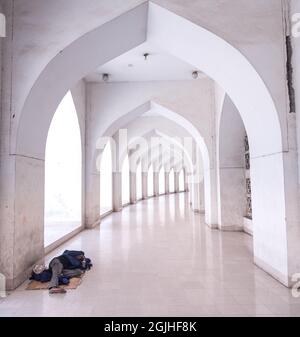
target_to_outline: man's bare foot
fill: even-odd
[[[49,290],[49,294],[59,294],[66,293],[66,290],[63,288],[58,287],[54,287],[50,289]]]

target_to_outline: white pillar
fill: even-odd
[[[179,191],[179,172],[176,172],[175,170],[174,175],[174,189],[175,193],[178,193]]]
[[[188,178],[186,170],[184,170],[184,186],[185,192],[188,192],[189,190]]]
[[[165,194],[169,194],[169,172],[165,172]]]
[[[148,176],[147,172],[142,172],[142,199],[144,200],[148,198]]]
[[[92,156],[86,155],[86,165],[85,184],[86,188],[85,203],[85,228],[92,228],[99,224],[100,222],[100,173],[94,164],[93,160],[89,160]]]
[[[204,202],[204,186],[203,182],[199,183],[198,182],[191,185],[193,190],[192,193],[192,209],[194,212],[201,213],[205,213]]]
[[[155,171],[153,174],[153,178],[154,190],[154,196],[157,196],[155,197],[159,196],[159,173]]]
[[[199,183],[200,199],[200,213],[205,213],[205,201],[204,192],[205,194],[204,189],[204,181],[203,181]]]
[[[122,210],[122,173],[120,172],[113,172],[113,178],[112,176],[113,186],[113,210],[114,212],[118,212]]]
[[[136,172],[130,172],[130,202],[131,204],[135,204],[137,202],[136,185]]]

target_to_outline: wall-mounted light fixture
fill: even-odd
[[[109,74],[105,73],[103,74],[102,75],[102,79],[105,83],[106,82],[109,80]]]
[[[192,74],[193,79],[197,79],[199,76],[199,72],[197,71],[193,71]]]
[[[150,54],[148,53],[146,53],[142,56],[144,56],[145,61],[147,61]]]

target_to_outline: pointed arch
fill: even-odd
[[[290,255],[298,256],[296,245],[289,243],[289,252],[287,242],[293,241],[293,218],[295,205],[286,201],[293,198],[297,200],[296,177],[291,177],[292,182],[288,182],[286,169],[294,160],[291,153],[287,153],[288,148],[285,125],[281,128],[277,110],[270,92],[263,80],[249,61],[239,50],[217,35],[155,4],[147,2],[111,21],[80,37],[55,56],[43,70],[33,85],[15,121],[17,137],[12,137],[11,153],[15,155],[15,160],[20,163],[23,157],[39,160],[43,160],[44,156],[47,132],[56,107],[67,91],[76,82],[102,64],[142,43],[147,39],[170,54],[183,60],[200,69],[218,83],[227,93],[241,114],[249,138],[252,173],[251,174],[253,203],[254,249],[257,263],[285,284],[290,284],[290,277],[297,269],[298,259],[290,260]],[[210,202],[217,199],[215,181],[210,182],[215,170],[208,157],[208,163],[204,159],[205,173],[205,198],[207,223],[214,224],[217,219],[216,203],[212,208]],[[33,171],[28,164],[28,171],[22,170],[21,163],[16,172],[15,182],[23,178],[30,180]],[[29,215],[26,211],[31,206],[29,202],[17,205],[16,214]],[[43,214],[37,205],[33,213],[37,214],[34,219],[39,219]],[[37,169],[39,177],[43,177],[45,167],[42,165]],[[16,188],[22,200],[26,199],[25,191]],[[42,188],[38,193],[37,199],[41,199],[44,192]],[[37,233],[38,249],[41,252],[41,244]],[[29,220],[30,229],[34,229],[34,221]],[[110,37],[111,44],[105,43],[108,36]],[[266,130],[270,131],[268,137],[264,137]],[[32,125],[40,126],[32,129]],[[276,237],[276,245],[272,239]],[[18,270],[19,275],[23,270]]]
[[[44,213],[45,233],[45,245],[47,246],[58,239],[76,228],[81,226],[82,210],[82,162],[81,141],[80,128],[74,103],[70,92],[68,92],[59,105],[52,119],[47,138],[45,156],[45,209]]]

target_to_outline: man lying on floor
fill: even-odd
[[[49,270],[40,270],[38,274],[34,269],[33,273],[32,278],[44,282],[48,280],[44,278],[51,276],[49,287],[49,294],[61,293],[65,293],[67,291],[59,286],[61,284],[66,284],[70,278],[75,277],[80,277],[84,272],[92,267],[91,260],[85,257],[84,251],[74,251],[66,250],[63,254],[52,259],[49,265]]]

